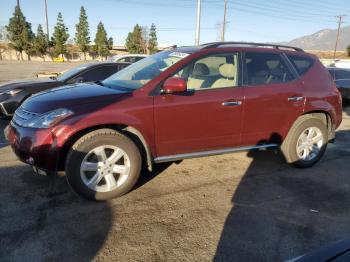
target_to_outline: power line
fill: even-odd
[[[346,15],[339,15],[335,17],[339,18],[338,19],[338,26],[336,39],[334,51],[333,57],[334,61],[335,59],[337,48],[339,37],[341,24],[345,22],[342,21],[345,16],[346,18]]]

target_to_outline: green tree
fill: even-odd
[[[348,56],[350,57],[350,44],[348,47],[347,45],[346,51]]]
[[[102,22],[99,22],[98,27],[97,25],[97,30],[94,42],[95,42],[94,50],[101,58],[106,57],[109,55],[109,48],[108,42],[107,35],[106,31]]]
[[[108,40],[108,49],[111,50],[113,49],[113,44],[114,42],[112,37],[109,37]]]
[[[37,33],[34,39],[34,42],[33,47],[34,51],[37,55],[41,56],[44,61],[45,61],[45,55],[46,55],[49,44],[48,41],[47,36],[43,31],[41,24],[39,24],[37,29]]]
[[[21,60],[23,60],[23,50],[27,53],[29,60],[30,58],[30,52],[32,49],[32,43],[34,35],[31,28],[31,23],[27,22],[25,17],[22,12],[19,6],[16,6],[13,15],[9,20],[9,24],[6,27],[7,32],[7,36],[10,42],[10,47],[16,50],[20,55]]]
[[[156,27],[154,23],[152,23],[149,33],[148,48],[149,53],[152,54],[156,53],[158,49],[157,35],[156,28]]]
[[[88,19],[86,13],[86,12],[83,6],[81,6],[80,11],[80,15],[78,24],[76,24],[75,42],[79,48],[80,51],[83,52],[84,56],[84,62],[86,59],[86,54],[89,50],[90,39],[89,34],[89,30]]]
[[[128,34],[125,45],[129,53],[144,53],[143,46],[142,28],[137,24],[134,27],[133,31]]]
[[[52,42],[54,50],[54,56],[62,55],[62,58],[66,51],[66,43],[69,37],[68,30],[69,29],[65,26],[62,15],[60,12],[58,14],[56,26],[54,28],[54,32],[52,38]]]

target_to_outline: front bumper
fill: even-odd
[[[57,171],[59,156],[59,151],[57,147],[57,140],[54,136],[49,129],[42,129],[26,128],[18,126],[12,122],[5,130],[5,136],[19,160],[32,166],[36,167],[38,169],[42,169],[48,172],[53,172]]]
[[[19,107],[20,103],[15,99],[13,99],[9,98],[9,99],[2,101],[0,101],[0,114],[7,116],[12,116],[17,108]]]

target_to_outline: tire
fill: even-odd
[[[328,141],[328,131],[326,125],[318,118],[306,115],[298,119],[294,124],[290,130],[286,138],[282,144],[281,149],[284,155],[287,162],[292,164],[297,167],[304,168],[311,167],[319,161],[323,155],[326,149]],[[309,133],[313,132],[322,135],[322,143],[318,142],[314,143],[307,138]],[[308,158],[306,154],[307,150],[311,151]],[[314,136],[315,142],[318,135]],[[309,149],[299,150],[305,147]],[[306,140],[308,142],[302,142]],[[299,149],[298,151],[297,146]]]
[[[83,136],[73,145],[67,156],[66,163],[66,177],[69,184],[75,192],[81,196],[91,200],[107,200],[121,196],[130,191],[138,180],[141,172],[142,161],[140,151],[133,141],[124,135],[112,129],[99,129]]]

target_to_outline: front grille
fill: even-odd
[[[39,115],[38,113],[29,112],[25,110],[21,107],[16,110],[12,120],[13,122],[14,123],[20,126],[23,126],[26,121],[30,120]]]

